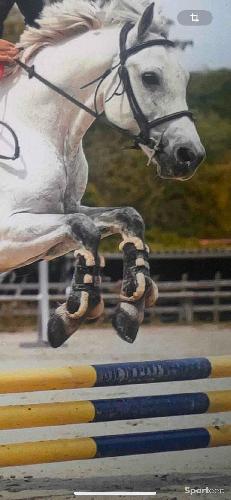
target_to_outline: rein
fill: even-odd
[[[126,63],[127,59],[131,56],[147,48],[155,46],[176,47],[173,41],[163,38],[147,41],[127,49],[126,45],[128,34],[135,24],[128,22],[122,28],[120,34],[120,44],[119,63],[107,70],[99,77],[80,88],[83,89],[98,82],[94,99],[94,105],[95,109],[90,108],[76,98],[66,92],[36,72],[34,64],[30,66],[17,59],[16,62],[28,75],[29,79],[35,78],[43,84],[67,100],[93,117],[100,122],[119,132],[132,140],[134,144],[131,148],[139,149],[141,144],[149,147],[153,152],[153,156],[160,147],[161,140],[155,140],[150,137],[150,131],[159,125],[185,116],[193,120],[193,114],[188,110],[183,110],[157,118],[152,121],[148,121],[139,104],[134,93]],[[118,96],[126,93],[134,118],[140,129],[140,134],[136,135],[127,130],[120,127],[107,120],[105,113],[99,113],[97,109],[97,98],[99,90],[105,80],[116,68],[120,79],[119,84],[113,93],[107,101],[111,100],[114,96]],[[15,152],[13,157],[7,157],[0,155],[1,159],[15,160],[19,157],[20,151],[17,136],[10,126],[2,122],[0,122],[3,125],[11,132],[15,143]],[[123,84],[123,89],[122,93],[117,93],[121,84]]]
[[[9,160],[13,160],[13,161],[19,158],[20,154],[20,150],[19,143],[16,133],[14,131],[9,125],[2,121],[0,121],[0,125],[6,128],[11,134],[13,138],[14,142],[14,147],[15,151],[13,156],[7,157],[9,156],[0,155],[0,159]]]

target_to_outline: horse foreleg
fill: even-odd
[[[59,347],[75,332],[84,320],[96,319],[103,313],[104,305],[100,292],[100,273],[103,266],[103,261],[98,255],[98,247],[100,240],[100,234],[94,223],[90,218],[83,214],[78,214],[72,224],[72,231],[82,243],[81,247],[76,250],[74,254],[76,261],[74,274],[69,295],[66,303],[58,307],[50,319],[48,326],[48,338],[52,347]]]
[[[131,207],[123,208],[94,208],[80,207],[81,211],[91,217],[96,225],[99,229],[102,237],[117,233],[121,233],[122,239],[120,247],[124,255],[124,265],[123,280],[121,294],[121,301],[117,309],[113,318],[113,325],[120,337],[130,343],[134,342],[138,332],[139,327],[143,320],[145,307],[150,307],[154,305],[158,296],[158,292],[156,284],[151,280],[148,259],[148,248],[145,244],[144,239],[144,234],[145,228],[143,220],[139,213]]]
[[[42,214],[20,213],[9,216],[0,226],[0,272],[2,272],[21,267],[41,259],[50,260],[74,250],[77,252],[77,268],[71,289],[71,293],[67,303],[57,308],[49,323],[48,333],[50,342],[53,347],[57,347],[76,331],[82,321],[88,317],[94,317],[102,311],[102,304],[97,280],[99,272],[98,246],[100,239],[100,234],[93,221],[85,215],[76,213],[67,215],[61,214]]]

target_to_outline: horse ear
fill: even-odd
[[[154,2],[153,2],[146,8],[138,24],[138,38],[139,40],[142,39],[152,24],[154,16]]]

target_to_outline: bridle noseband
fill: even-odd
[[[145,49],[154,46],[175,47],[175,43],[165,38],[161,38],[147,41],[130,48],[126,48],[128,35],[135,24],[128,22],[122,28],[120,34],[120,44],[119,63],[104,72],[101,76],[81,87],[82,89],[98,82],[94,97],[95,109],[90,108],[80,101],[55,85],[36,72],[34,65],[30,66],[24,63],[20,60],[16,60],[16,63],[27,72],[29,78],[35,78],[76,106],[89,114],[97,120],[118,131],[132,140],[135,143],[133,147],[138,148],[142,145],[147,146],[153,151],[153,156],[160,147],[161,139],[156,140],[150,137],[150,131],[154,128],[164,123],[183,117],[187,117],[193,120],[193,114],[188,110],[183,110],[157,118],[151,121],[146,117],[141,108],[134,93],[126,63],[129,57],[136,54]],[[126,93],[133,116],[139,127],[140,133],[137,135],[108,121],[104,113],[97,112],[97,98],[100,87],[105,80],[115,69],[117,69],[120,81],[114,92],[106,101],[107,102],[116,96]],[[14,160],[18,158],[20,154],[18,140],[16,135],[9,125],[1,123],[12,133],[15,144],[15,154],[11,157],[7,157],[0,155],[0,158]],[[123,87],[122,93],[117,93],[121,83]]]

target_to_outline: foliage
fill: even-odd
[[[24,28],[24,21],[22,16],[19,12],[18,8],[14,5],[9,16],[7,18],[4,24],[4,38],[5,38],[13,42],[13,43],[17,42]]]

